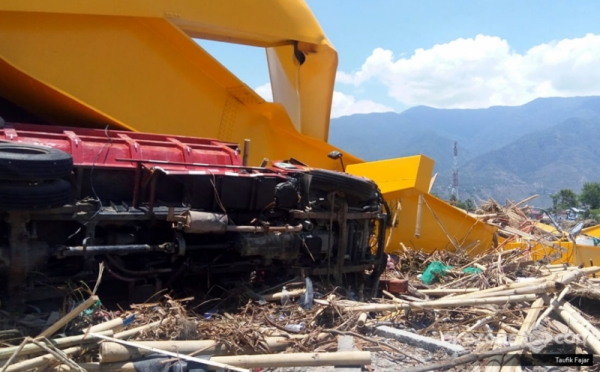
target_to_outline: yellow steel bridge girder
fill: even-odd
[[[274,86],[274,100],[296,115],[291,116],[292,124],[300,133],[327,142],[330,109],[338,55],[303,0],[272,0],[268,1],[238,0],[211,1],[191,0],[111,1],[35,0],[29,1],[7,0],[0,3],[0,30],[3,38],[0,42],[0,59],[34,79],[52,86],[52,95],[66,95],[61,100],[69,101],[71,109],[93,122],[109,123],[142,131],[163,132],[164,123],[157,123],[169,113],[178,112],[171,119],[179,119],[177,125],[188,129],[190,135],[207,136],[204,132],[195,132],[194,128],[201,120],[204,126],[216,127],[221,123],[210,118],[222,112],[212,107],[208,119],[205,111],[194,110],[199,100],[221,103],[223,94],[229,94],[247,105],[260,99],[226,69],[203,51],[190,37],[196,37],[268,48],[271,79],[278,81]],[[204,95],[197,95],[197,90],[203,90],[199,75],[204,75],[222,88],[215,97],[215,89],[207,89]],[[94,86],[85,86],[83,96],[80,88],[72,92],[73,84],[63,85],[76,81],[82,84],[99,82]],[[139,86],[139,91],[123,89],[124,82]],[[130,110],[122,110],[116,101],[121,101],[121,105],[131,104]],[[304,56],[301,65],[294,51]],[[53,117],[70,116],[53,111]],[[165,96],[176,96],[176,104]],[[137,110],[139,105],[145,105],[145,111]],[[54,111],[62,111],[59,105]]]
[[[257,164],[265,157],[276,159],[298,158],[316,167],[339,169],[339,162],[326,158],[327,153],[336,149],[318,138],[326,129],[316,120],[308,120],[317,130],[308,125],[303,129],[315,135],[309,137],[299,132],[281,104],[266,102],[170,22],[161,18],[141,18],[78,14],[20,12],[0,12],[0,94],[10,101],[50,121],[65,125],[102,127],[106,125],[131,130],[217,138],[227,141],[241,142],[248,137],[253,141],[250,163]],[[325,116],[322,100],[313,112],[322,112],[321,124],[328,121],[329,110]],[[346,163],[360,162],[358,158],[346,153]],[[301,101],[298,97],[289,97],[288,102]],[[310,99],[319,99],[326,90],[314,96]]]
[[[435,250],[442,249],[453,251],[457,249],[466,249],[470,255],[475,255],[483,252],[491,246],[496,228],[468,215],[464,212],[429,194],[429,187],[433,170],[434,161],[426,156],[421,155],[409,157],[365,163],[351,165],[347,167],[347,172],[356,175],[368,177],[377,183],[391,210],[391,218],[397,221],[395,228],[388,230],[386,252],[397,252],[402,250],[401,243],[410,248],[431,253]],[[419,212],[419,197],[423,198]]]
[[[221,1],[195,0],[54,0],[5,0],[0,3],[0,96],[50,122],[76,126],[112,127],[141,131],[216,138],[240,143],[247,138],[253,140],[249,161],[256,166],[265,156],[272,160],[294,157],[314,167],[340,170],[340,163],[325,156],[335,148],[326,143],[337,60],[337,54],[303,0],[225,0]],[[361,164],[361,159],[345,152],[344,159],[348,172],[369,177],[379,184],[388,203],[393,207],[399,199],[403,209],[397,213],[399,224],[391,233],[389,249],[397,249],[401,241],[427,250],[448,248],[448,239],[440,225],[466,247],[479,239],[479,247],[487,247],[492,235],[489,228],[476,223],[462,212],[426,194],[434,163],[430,159],[419,157]],[[275,103],[266,102],[193,41],[190,37],[195,37],[265,47],[267,56]],[[421,236],[415,241],[416,205],[421,193],[441,223],[427,210],[422,211]]]

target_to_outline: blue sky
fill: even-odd
[[[423,105],[445,108],[476,108],[497,105],[518,105],[542,96],[600,95],[600,2],[591,0],[563,1],[493,1],[487,0],[437,1],[429,0],[409,1],[307,0],[308,4],[339,54],[338,77],[332,117],[360,112],[391,111],[400,112],[412,106]],[[264,49],[203,41],[198,42],[251,87],[268,97],[268,74]]]

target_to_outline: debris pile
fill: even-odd
[[[600,354],[599,312],[600,280],[595,278],[600,268],[546,263],[534,260],[527,249],[504,250],[501,243],[479,257],[469,257],[467,250],[424,252],[404,247],[388,257],[387,271],[381,276],[378,295],[363,303],[349,288],[335,287],[306,277],[264,288],[257,288],[241,283],[233,289],[222,288],[198,297],[175,298],[173,294],[158,293],[146,302],[111,311],[93,291],[76,291],[65,299],[62,311],[48,311],[30,306],[25,313],[0,312],[0,372],[63,370],[61,371],[222,370],[239,371],[273,369],[283,371],[295,367],[346,366],[348,371],[370,370],[381,371],[479,370],[492,371],[534,370],[541,363],[538,354],[583,354],[593,360],[593,354]],[[490,201],[477,215],[499,226],[506,241],[525,235],[552,243],[560,238],[535,226],[516,205],[501,207]],[[589,371],[600,371],[597,359]]]
[[[381,289],[382,296],[365,303],[346,298],[339,289],[327,292],[319,283],[315,283],[311,306],[299,306],[306,303],[306,289],[293,289],[267,295],[245,294],[199,302],[193,298],[174,299],[167,295],[143,304],[132,304],[127,311],[109,312],[101,305],[97,296],[90,296],[47,327],[45,322],[34,322],[32,314],[19,319],[8,313],[2,313],[3,328],[12,323],[15,328],[0,333],[4,347],[0,349],[0,362],[4,371],[51,370],[59,367],[63,370],[91,370],[134,371],[145,363],[159,369],[185,363],[211,369],[245,370],[255,368],[336,365],[360,366],[374,364],[384,370],[386,365],[376,360],[387,359],[389,370],[400,367],[409,371],[437,370],[453,367],[461,369],[499,362],[510,365],[527,364],[529,353],[600,353],[600,335],[595,318],[582,312],[566,300],[583,297],[588,301],[598,301],[600,290],[597,282],[588,276],[600,271],[600,267],[579,268],[562,265],[533,265],[518,251],[493,253],[472,259],[459,253],[440,251],[429,255],[416,251],[406,250],[389,258],[394,265],[382,277],[382,284],[393,281],[406,283],[403,291]],[[434,264],[438,269],[429,285],[423,284],[423,274]],[[338,351],[342,337],[350,337],[351,350]],[[37,320],[54,319],[56,314],[36,313]],[[558,335],[570,335],[571,343],[557,343]],[[27,331],[32,337],[22,337]]]

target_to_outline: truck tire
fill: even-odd
[[[7,210],[51,209],[63,206],[71,202],[72,198],[71,183],[61,179],[56,180],[36,183],[32,182],[0,182],[0,209]]]
[[[71,174],[73,166],[73,160],[71,155],[58,149],[43,146],[15,143],[0,143],[0,180],[7,180],[28,181],[47,180],[66,177]]]
[[[376,184],[372,181],[354,176],[344,173],[319,169],[311,170],[309,174],[312,176],[310,188],[326,191],[340,191],[345,193],[345,194],[353,196],[362,201],[368,200],[372,198],[377,188]]]

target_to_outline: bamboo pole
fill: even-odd
[[[81,343],[90,343],[98,341],[98,337],[93,336],[88,334],[89,335],[82,335],[72,336],[56,339],[49,340],[50,344],[59,349],[62,349],[77,345]],[[20,356],[29,355],[45,351],[42,348],[34,344],[26,344],[18,354]],[[16,346],[11,347],[0,348],[0,360],[9,358],[20,347]],[[113,330],[99,332],[98,334],[104,336],[113,336]]]
[[[105,340],[117,342],[121,344],[133,347],[149,350],[154,352],[160,354],[177,358],[185,360],[204,364],[222,369],[228,369],[241,372],[251,372],[247,369],[241,368],[228,365],[224,363],[217,362],[204,360],[197,358],[189,356],[162,350],[156,348],[144,346],[136,343],[121,340],[110,337],[103,336],[96,333],[89,333]]]
[[[269,301],[269,302],[273,301],[277,301],[281,300],[282,296],[282,292],[278,292],[272,294],[264,295],[262,296],[265,301]],[[290,298],[294,297],[298,297],[305,293],[307,289],[297,289],[295,290],[291,290],[287,291],[289,295]]]
[[[181,354],[190,354],[199,350],[203,350],[196,355],[222,355],[228,353],[228,344],[213,340],[195,340],[193,341],[137,341],[136,345],[173,352]],[[133,360],[153,353],[153,351],[144,348],[127,346],[114,342],[103,342],[100,346],[99,354],[101,363],[110,363]],[[280,351],[284,350],[296,339],[306,337],[304,336],[291,338],[282,336],[278,337],[266,337],[265,341],[271,351]],[[244,352],[251,352],[254,350],[248,347]]]
[[[559,306],[554,309],[554,312],[558,314],[563,320],[571,329],[582,337],[584,343],[593,349],[595,354],[600,354],[600,340],[593,335],[587,327],[582,324],[576,319],[573,316],[573,314],[566,310],[565,307],[559,305]]]
[[[279,368],[329,366],[338,366],[371,365],[371,353],[367,351],[351,351],[349,352],[311,353],[275,354],[251,355],[225,356],[213,357],[205,361],[205,364],[216,362],[226,364],[240,366],[244,368]],[[126,372],[136,372],[133,362],[120,362],[116,363],[85,363],[79,365],[87,371]],[[217,369],[208,364],[209,371]]]
[[[382,293],[387,296],[391,298],[393,302],[404,303],[411,303],[408,301],[406,301],[398,298],[391,293],[385,290],[382,290]]]
[[[558,295],[556,298],[551,299],[551,300],[548,307],[547,308],[540,316],[537,320],[534,327],[532,328],[538,328],[536,327],[540,326],[542,320],[552,312],[562,301],[564,297],[568,292],[570,289],[570,285],[567,285]]]
[[[565,272],[554,273],[546,277],[538,278],[522,282],[513,283],[496,287],[456,296],[452,297],[455,299],[482,297],[486,297],[488,294],[510,289],[522,288],[525,287],[543,282],[551,281],[555,281],[565,285],[574,281],[584,275],[590,275],[600,271],[600,267],[596,266],[587,268]]]
[[[91,296],[86,300],[68,313],[63,317],[47,329],[40,334],[37,338],[49,337],[55,333],[63,327],[72,320],[79,316],[81,313],[96,303],[100,299],[96,296]]]
[[[527,313],[527,315],[517,335],[513,345],[525,345],[527,341],[527,337],[529,333],[533,328],[538,317],[543,307],[544,303],[544,298],[538,298],[531,306]],[[502,367],[501,372],[515,372],[521,369],[515,365],[511,365]],[[520,354],[520,351],[513,351],[506,354]]]
[[[481,296],[478,298],[486,298],[492,296],[507,296],[511,295],[532,294],[547,293],[551,293],[555,292],[564,288],[564,284],[558,282],[548,281],[547,282],[519,288],[503,290],[504,291],[498,291]]]
[[[54,355],[50,354],[46,354],[44,355],[16,363],[8,366],[4,372],[20,372],[30,370],[41,367],[47,366],[52,363],[58,360]],[[62,352],[68,356],[75,354],[81,351],[82,347],[76,346],[62,350]]]
[[[442,288],[438,289],[423,289],[419,290],[421,293],[426,294],[430,296],[442,296],[446,295],[459,293],[460,294],[467,293],[471,293],[481,291],[479,288]]]
[[[310,367],[334,365],[335,366],[359,366],[371,364],[371,353],[367,351],[350,351],[346,352],[312,353],[278,354],[227,356],[210,358],[213,360],[246,368],[285,368],[310,366]]]
[[[490,323],[494,319],[491,315],[478,320],[473,326],[469,327],[466,331],[462,332],[457,336],[456,341],[458,342],[464,335],[480,328],[486,324]]]
[[[538,197],[540,195],[536,194],[520,201],[515,204],[512,205],[511,208],[516,208],[520,205],[532,200]]]
[[[453,299],[462,299],[471,298],[484,297],[490,294],[505,290],[521,288],[544,282],[552,279],[548,277],[549,278],[537,278],[533,280],[502,285],[500,286],[477,291],[460,295],[454,296]]]
[[[100,332],[106,330],[111,330],[115,331],[115,332],[124,328],[123,323],[123,319],[121,318],[116,318],[109,321],[103,323],[97,324],[89,328],[89,332]],[[85,332],[87,330],[84,330],[84,334]]]
[[[121,339],[125,339],[132,336],[137,334],[143,331],[151,329],[156,328],[163,322],[161,321],[157,321],[141,326],[127,330],[114,334],[114,338]]]
[[[498,324],[501,329],[508,333],[514,334],[518,334],[518,332],[519,330],[503,322],[499,322]]]
[[[414,232],[415,237],[419,238],[420,237],[421,229],[422,218],[423,202],[423,195],[419,194],[416,217],[415,230],[415,234]]]
[[[367,318],[368,313],[361,313],[358,318],[357,323],[358,328],[363,328],[365,325]]]
[[[560,305],[562,305],[566,311],[570,313],[573,318],[575,319],[590,331],[593,336],[599,340],[600,340],[600,330],[589,322],[589,321],[582,316],[580,314],[569,302],[564,302]]]
[[[574,266],[570,266],[569,264],[563,263],[559,263],[561,264],[548,264],[541,267],[550,268],[577,268]]]
[[[484,372],[500,372],[504,358],[501,354],[491,357],[488,361],[485,366]],[[494,347],[493,352],[495,348],[502,348],[507,340],[507,335],[506,331],[501,329],[497,334],[497,336],[494,342]]]
[[[422,293],[414,287],[409,283],[407,289],[408,293],[412,294],[412,295],[417,297],[420,299],[425,300],[429,300],[428,296],[427,295]]]
[[[508,353],[513,351],[517,351],[527,349],[527,345],[514,345],[512,346],[485,352],[480,352],[474,353],[437,363],[400,369],[404,372],[417,372],[436,371],[457,366],[463,364],[470,363],[491,357]]]
[[[489,304],[500,304],[518,302],[532,301],[537,298],[537,294],[525,294],[527,295],[506,296],[485,298],[465,299],[455,300],[455,299],[443,301],[439,300],[433,301],[415,303],[377,304],[371,304],[359,306],[345,307],[342,311],[351,312],[389,311],[413,308],[423,308],[450,307],[471,306]]]

